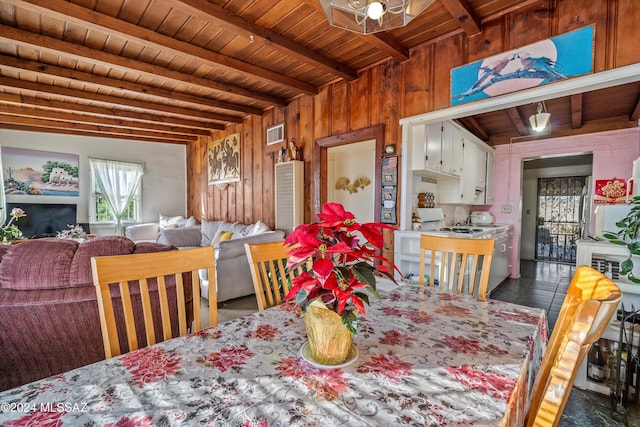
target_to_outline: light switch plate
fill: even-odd
[[[502,213],[511,213],[512,208],[511,205],[502,205],[502,209],[501,207]]]

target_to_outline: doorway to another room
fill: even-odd
[[[346,210],[353,213],[359,222],[373,222],[375,214],[375,195],[376,181],[375,177],[376,147],[375,139],[327,148],[327,201],[342,204]]]
[[[576,260],[576,243],[581,234],[582,212],[582,200],[588,178],[584,176],[538,178],[537,205],[537,224],[535,261],[554,261],[563,263],[574,264]]]
[[[576,244],[579,239],[586,237],[589,232],[591,213],[590,205],[592,163],[593,155],[589,154],[572,154],[555,157],[523,160],[522,215],[521,254],[520,258],[524,260],[547,261],[568,264],[576,264]]]

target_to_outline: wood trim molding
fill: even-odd
[[[327,173],[327,148],[374,139],[376,142],[375,154],[376,158],[375,173],[378,178],[381,176],[381,163],[385,142],[385,128],[383,124],[372,127],[358,130],[338,135],[320,138],[315,140],[313,151],[313,167],[312,202],[313,206],[312,215],[320,211],[327,198],[326,186],[321,185],[322,181],[326,183]],[[374,204],[376,208],[374,212],[374,221],[380,222],[381,190],[380,185],[376,185],[374,197]],[[312,223],[315,218],[311,218]]]

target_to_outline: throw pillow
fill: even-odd
[[[233,231],[233,239],[244,238],[242,237],[247,237],[250,235],[251,231],[252,225],[247,225],[240,222],[234,222],[231,227],[230,231]]]
[[[258,221],[254,226],[251,235],[256,235],[271,231],[270,227],[264,223],[260,221]]]
[[[195,247],[200,246],[201,240],[201,231],[199,226],[194,226],[190,227],[185,227],[170,229],[161,229],[158,235],[157,242],[168,245],[172,245],[176,247]]]
[[[201,221],[201,231],[202,233],[201,246],[210,246],[212,243],[212,241],[215,236],[223,221],[211,221],[203,218]]]
[[[174,216],[172,217],[161,214],[159,216],[159,224],[160,228],[166,228],[170,224],[178,224],[178,226],[180,226],[179,222],[186,222],[185,218],[182,216]]]
[[[227,231],[221,229],[216,232],[216,234],[212,240],[211,245],[214,245],[219,242],[222,241],[230,240],[233,235],[233,232]]]
[[[194,217],[192,216],[187,219],[185,225],[183,226],[187,227],[191,226],[198,225],[198,220]]]

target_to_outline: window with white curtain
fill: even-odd
[[[116,223],[116,218],[112,215],[107,206],[106,198],[103,194],[98,183],[96,170],[92,164],[91,171],[91,181],[92,195],[89,208],[91,218],[93,223]],[[124,212],[122,221],[131,222],[138,222],[140,221],[142,185],[138,185],[133,197]],[[124,170],[140,164],[115,161],[111,162],[107,160],[116,171],[115,176],[125,179]]]

